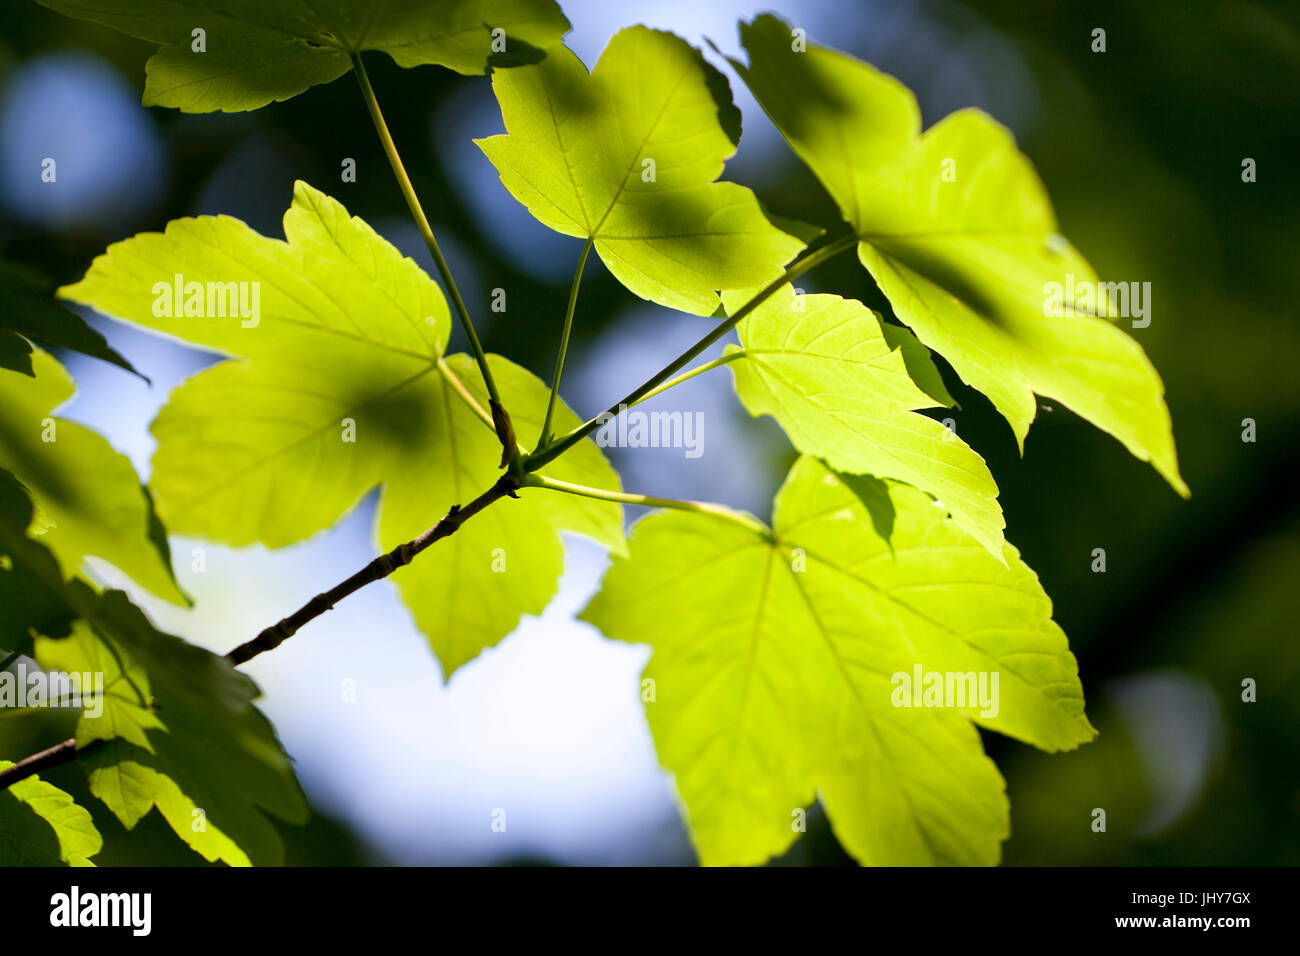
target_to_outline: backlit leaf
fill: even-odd
[[[6,412],[0,419],[0,467],[9,470],[28,490],[50,524],[41,539],[57,557],[66,577],[75,574],[89,555],[111,563],[153,593],[177,604],[186,600],[175,581],[170,566],[170,556],[147,495],[128,459],[114,450],[102,436],[87,427],[55,417],[54,411],[73,397],[74,383],[62,366],[51,356],[38,349],[30,356],[34,378],[0,368],[0,405]]]
[[[482,73],[489,67],[535,61],[570,28],[554,0],[279,0],[269,3],[264,0],[39,0],[43,5],[72,17],[89,19],[161,46],[146,64],[145,105],[172,107],[188,112],[252,110],[296,95],[315,85],[330,82],[351,69],[350,54],[372,49],[386,52],[403,68],[436,63],[463,73]]]
[[[1037,580],[1008,543],[1001,563],[944,516],[924,494],[903,484],[881,483],[894,526],[888,542],[879,533],[859,490],[811,457],[799,460],[778,496],[772,535],[723,518],[676,512],[656,512],[635,525],[628,558],[617,558],[583,617],[614,638],[653,646],[645,677],[654,681],[654,700],[645,705],[661,762],[674,774],[703,863],[760,864],[793,844],[795,812],[820,795],[841,844],[865,864],[993,864],[1009,828],[1003,780],[982,749],[975,723],[1050,750],[1069,749],[1092,738],[1073,657]],[[973,699],[940,700],[950,707],[902,706],[898,674],[912,678],[917,667],[928,673],[985,675],[992,707]]]
[[[129,829],[155,805],[180,838],[210,861],[220,859],[234,865],[283,863],[282,843],[264,811],[290,822],[303,822],[307,808],[289,762],[266,719],[252,706],[258,688],[223,658],[156,630],[122,592],[98,593],[78,579],[67,583],[39,540],[23,535],[32,520],[32,502],[11,475],[0,471],[0,552],[13,572],[38,582],[74,623],[49,632],[32,622],[38,636],[32,653],[48,672],[81,676],[70,691],[59,690],[59,705],[80,709],[76,732],[79,764],[89,773],[91,789]],[[80,698],[65,699],[74,690]]]
[[[1170,422],[1159,377],[1138,343],[1107,318],[1101,302],[1062,301],[1062,316],[1048,314],[1052,287],[1095,290],[1097,277],[1084,258],[1061,237],[1049,199],[1029,160],[1019,152],[1010,133],[980,110],[959,110],[921,134],[919,109],[911,92],[896,80],[847,55],[810,44],[805,51],[793,51],[789,26],[765,15],[740,28],[750,65],[732,62],[787,140],[822,182],[860,238],[859,256],[899,315],[926,345],[941,353],[965,381],[987,395],[1012,428],[1021,446],[1037,410],[1034,392],[1057,400],[1121,441],[1140,460],[1149,461],[1181,495],[1189,494],[1178,470]]]
[[[283,862],[283,845],[266,811],[288,822],[305,823],[308,809],[290,765],[268,721],[251,703],[259,695],[256,685],[219,656],[156,630],[121,591],[92,596],[83,584],[73,582],[88,616],[66,639],[38,639],[35,656],[42,667],[65,672],[104,672],[104,707],[90,705],[79,718],[76,735],[79,749],[96,740],[109,741],[79,758],[89,774],[91,789],[129,830],[155,805],[177,835],[207,860],[222,860],[232,865],[275,865]]]
[[[824,458],[835,470],[901,480],[934,495],[952,515],[956,523],[997,556],[1002,553],[1004,523],[993,479],[981,457],[945,426],[914,411],[937,404],[912,381],[902,349],[887,340],[875,315],[860,302],[825,294],[796,296],[788,287],[776,293],[737,326],[743,352],[732,346],[728,352],[743,355],[731,362],[739,396],[753,415],[772,414],[799,450]],[[723,298],[729,309],[739,308],[748,296],[732,292]],[[909,335],[897,328],[894,337]]]
[[[69,794],[35,776],[31,776],[0,791],[0,866],[55,866],[65,863],[72,866],[93,866],[89,859],[101,850],[102,840],[88,811],[76,803]],[[11,761],[0,760],[0,772],[14,765]]]
[[[175,390],[152,427],[158,442],[151,487],[168,528],[233,545],[285,546],[328,528],[370,491],[383,485],[377,524],[379,547],[386,551],[431,526],[454,504],[465,505],[499,478],[500,445],[485,417],[488,401],[470,357],[442,355],[449,332],[448,309],[436,285],[416,266],[334,200],[300,182],[284,222],[288,242],[266,238],[229,216],[172,221],[164,234],[147,233],[111,246],[80,282],[61,294],[153,330],[238,357],[201,373]],[[587,534],[616,551],[624,549],[620,508],[616,504],[525,490],[520,500],[498,503],[393,577],[447,673],[512,631],[522,614],[539,614],[554,593],[562,567],[561,529]],[[534,375],[495,355],[489,361],[520,435],[539,431],[549,392]],[[547,471],[562,480],[616,489],[619,481],[594,443],[584,442]],[[206,300],[208,283],[246,289],[247,315],[228,307],[218,316]],[[200,317],[176,308],[175,277],[198,290]],[[561,405],[554,422],[558,430],[574,427],[578,419]]]
[[[504,185],[540,222],[565,235],[592,239],[603,262],[626,287],[643,298],[690,313],[711,316],[718,306],[716,291],[760,285],[777,275],[804,244],[771,225],[750,190],[733,183],[715,181],[739,139],[739,118],[725,80],[690,45],[671,34],[634,26],[615,34],[591,74],[567,48],[556,48],[537,65],[494,73],[493,84],[508,133],[475,141],[496,167]]]

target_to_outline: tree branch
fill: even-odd
[[[318,594],[292,614],[264,630],[255,638],[235,648],[225,658],[233,665],[238,666],[258,655],[277,647],[309,622],[332,608],[338,602],[366,585],[390,575],[399,568],[408,564],[420,553],[435,542],[452,534],[467,520],[502,497],[516,497],[522,481],[512,474],[505,474],[486,491],[464,507],[453,505],[446,515],[435,524],[410,541],[399,545],[387,553],[379,556],[353,575],[329,590]]]
[[[518,497],[517,491],[526,485],[619,501],[721,514],[767,532],[760,522],[720,506],[604,492],[530,474],[572,447],[597,428],[602,420],[598,416],[541,448],[524,462],[513,436],[502,438],[504,449],[502,468],[509,462],[512,450],[518,467],[513,467],[488,489],[463,508],[454,504],[442,519],[415,538],[378,557],[336,587],[316,595],[302,607],[228,653],[225,657],[234,667],[275,648],[307,624],[362,587],[392,574],[436,541],[454,534],[467,519],[503,497]],[[635,404],[690,377],[729,361],[728,356],[668,381],[672,375],[737,324],[786,283],[853,244],[855,237],[850,236],[822,247],[794,264],[702,339],[623,400],[623,406]],[[92,741],[79,752],[73,737],[0,771],[0,790],[49,767],[69,762],[100,741]],[[490,395],[491,417],[499,436],[509,428],[509,419],[495,397],[495,388],[480,348],[476,350]],[[421,221],[432,252],[437,246],[396,156],[395,148],[388,149],[417,219]],[[386,147],[392,146],[357,55],[353,62]],[[477,341],[453,284],[451,290],[472,341]],[[582,266],[574,280],[565,332],[566,339]],[[551,398],[554,403],[563,359],[562,349]],[[622,409],[616,404],[608,414],[618,414]],[[442,273],[450,284],[450,273]]]
[[[415,538],[378,557],[337,586],[315,596],[300,608],[225,655],[234,667],[275,648],[307,624],[362,587],[392,574],[436,541],[451,535],[469,518],[503,497],[518,497],[517,491],[526,485],[610,500],[720,514],[769,534],[760,521],[716,505],[605,492],[531,474],[575,445],[599,426],[603,417],[594,418],[552,441],[546,433],[555,401],[582,268],[591,244],[585,247],[573,282],[547,420],[541,438],[543,445],[525,461],[496,389],[474,329],[385,126],[359,56],[353,55],[353,65],[376,127],[407,201],[453,298],[454,305],[472,345],[490,395],[491,421],[503,443],[502,467],[513,465],[494,485],[463,508],[454,504],[443,518]],[[852,246],[857,237],[851,236],[830,243],[799,260],[679,357],[605,413],[612,415],[695,375],[725,363],[735,356],[726,356],[670,380],[671,376],[751,313],[782,286],[836,254]],[[74,737],[22,760],[0,774],[0,791],[46,768],[66,763],[101,741],[93,741],[79,752]],[[466,391],[461,394],[473,403],[481,418],[486,418]]]
[[[373,560],[358,572],[329,590],[317,595],[292,614],[264,630],[253,639],[235,648],[225,656],[233,666],[241,665],[259,654],[277,647],[309,622],[329,610],[339,601],[368,584],[386,577],[407,564],[436,541],[454,534],[465,521],[503,497],[518,497],[517,492],[523,484],[521,477],[508,473],[500,478],[488,489],[464,507],[453,505],[445,516],[421,534]],[[75,737],[22,759],[0,773],[0,791],[43,770],[70,762],[105,741],[91,741],[78,751]]]
[[[0,772],[0,791],[42,771],[74,760],[79,754],[76,747],[76,738],[74,737],[22,759],[10,767]],[[83,753],[103,743],[102,739],[89,742],[82,750]]]

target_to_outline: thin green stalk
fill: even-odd
[[[437,361],[438,368],[445,381],[451,386],[470,409],[490,430],[494,431],[495,427],[490,413],[482,407],[460,379],[441,356]]]
[[[558,395],[560,382],[569,343],[573,319],[581,281],[586,261],[594,241],[588,237],[582,249],[572,282],[548,405],[537,443],[539,448],[550,442],[551,436],[550,430]]]
[[[735,522],[767,538],[771,538],[772,531],[754,516],[714,503],[673,499],[630,493],[605,490],[572,483],[533,473],[523,478],[523,486],[543,488],[569,494],[606,501],[679,510],[719,517]]]
[[[445,259],[440,249],[384,119],[359,53],[354,52],[350,54],[354,71],[371,118],[403,196],[430,253],[442,282],[451,298],[454,310],[466,335],[491,399],[499,404],[501,400],[487,362],[486,356],[467,309]]]
[[[616,417],[623,410],[636,404],[727,333],[782,287],[833,256],[857,244],[857,235],[849,235],[833,242],[812,253],[790,266],[782,275],[769,283],[732,315],[718,324],[714,329],[640,386],[601,414],[576,427],[558,439],[533,452],[524,462],[524,469],[529,472],[536,471],[578,443],[612,417]]]
[[[489,431],[494,431],[495,427],[491,414],[483,407],[441,356],[437,361],[437,366],[444,379],[476,417],[486,426]],[[520,441],[517,445],[522,455],[527,453],[531,449]]]
[[[639,404],[649,400],[692,378],[746,356],[747,352],[743,348],[729,353],[716,359],[687,371],[667,381],[641,396],[635,404]]]

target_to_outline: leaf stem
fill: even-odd
[[[531,472],[523,480],[523,486],[542,488],[594,499],[620,503],[679,510],[719,517],[735,522],[770,540],[772,533],[768,527],[752,515],[715,503],[665,498],[633,493],[612,491],[571,483]]]
[[[857,235],[848,235],[830,243],[807,255],[787,268],[784,273],[766,285],[739,309],[639,387],[599,415],[576,427],[555,441],[540,447],[524,460],[524,470],[533,472],[555,459],[613,417],[639,402],[692,360],[716,342],[786,284],[830,258],[856,245]]]
[[[443,284],[451,298],[454,309],[467,338],[491,399],[499,404],[501,401],[482,346],[462,297],[434,235],[384,119],[359,52],[350,52],[353,69],[374,126],[406,203],[430,253]]]
[[[437,361],[438,370],[444,379],[457,393],[471,411],[491,430],[495,431],[495,427],[489,412],[483,408],[461,380],[447,364],[443,358],[439,357]]]
[[[560,382],[569,343],[572,324],[582,276],[587,258],[593,245],[593,239],[588,238],[584,244],[577,264],[571,286],[548,405],[537,443],[538,447],[544,447],[551,439],[550,429],[558,396]]]
[[[684,372],[660,385],[641,396],[635,404],[639,404],[649,400],[694,377],[744,357],[748,354],[745,349],[738,349],[709,362]]]

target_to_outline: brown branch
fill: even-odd
[[[229,652],[225,658],[235,667],[278,646],[309,622],[332,608],[336,603],[368,584],[388,576],[411,561],[433,543],[456,532],[464,522],[501,498],[517,496],[522,481],[513,474],[505,474],[487,490],[464,507],[453,505],[442,519],[413,539],[376,558],[355,574],[329,590],[317,595],[292,614],[264,630],[254,638]],[[91,741],[78,752],[75,738],[70,738],[43,751],[29,756],[0,772],[0,791],[43,770],[72,761],[103,741]]]
[[[101,738],[90,742],[78,752],[76,748],[76,741],[74,737],[22,759],[10,767],[0,772],[0,791],[42,771],[74,760],[80,755],[104,743]]]
[[[518,497],[516,493],[521,485],[519,479],[507,473],[484,493],[464,507],[453,505],[446,515],[434,525],[413,539],[376,558],[355,574],[329,590],[318,594],[292,614],[264,630],[255,638],[235,648],[225,656],[231,664],[238,666],[258,655],[277,647],[307,623],[329,610],[339,601],[368,584],[390,575],[436,541],[451,535],[467,520],[502,497]]]

